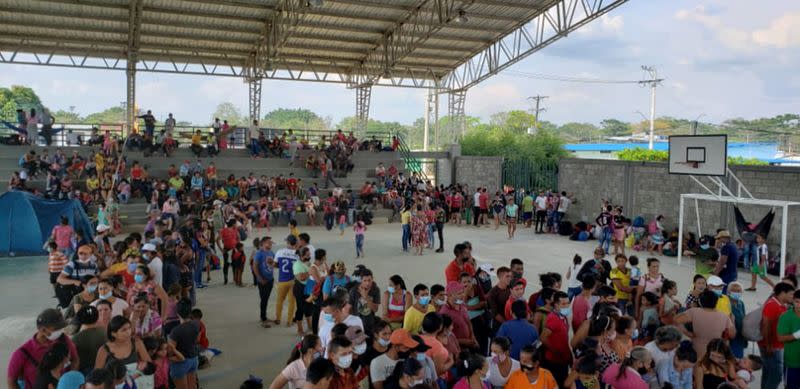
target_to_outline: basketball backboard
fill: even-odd
[[[727,172],[727,135],[677,135],[669,137],[669,174],[682,174],[704,176],[725,176]]]

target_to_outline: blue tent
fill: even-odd
[[[74,230],[81,233],[86,237],[91,238],[95,235],[93,225],[77,200],[47,200],[22,191],[11,191],[0,195],[0,256],[7,256],[41,254],[45,253],[43,246],[48,239],[54,226],[58,225],[62,216],[66,216]]]

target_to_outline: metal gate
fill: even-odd
[[[503,185],[515,188],[524,188],[527,190],[544,190],[549,189],[558,190],[558,165],[557,161],[538,161],[526,159],[520,159],[518,160],[504,160],[503,165]]]

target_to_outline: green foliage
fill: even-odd
[[[294,109],[279,108],[266,114],[260,124],[263,127],[294,129],[328,130],[330,126],[330,120],[326,120],[322,118],[315,113],[307,109],[298,108]]]
[[[738,157],[728,157],[728,165],[743,165],[760,166],[764,166],[768,165],[768,163],[755,158],[745,158],[740,156]]]
[[[521,160],[525,159],[548,162],[556,161],[566,156],[567,152],[563,147],[563,141],[551,131],[540,129],[533,135],[521,134],[517,133],[518,129],[511,129],[488,125],[481,125],[467,133],[461,141],[462,154],[466,155],[489,156],[502,156],[511,160]]]
[[[27,87],[17,85],[13,85],[9,88],[0,88],[0,117],[6,120],[16,122],[16,109],[22,109],[28,112],[33,108],[40,113],[44,107],[40,99],[32,89]]]
[[[632,161],[663,162],[667,162],[669,158],[668,151],[651,150],[639,147],[635,148],[627,149],[616,153],[619,160]],[[728,157],[728,165],[750,165],[759,166],[768,165],[768,163],[754,158],[734,157]]]
[[[100,112],[90,114],[85,117],[82,122],[89,124],[122,123],[126,123],[126,114],[125,109],[119,106],[115,106]]]
[[[230,126],[234,126],[238,125],[245,126],[249,124],[247,119],[243,116],[240,110],[233,104],[229,102],[224,102],[219,104],[216,108],[209,121],[209,123],[213,123],[215,118],[219,118],[220,121],[227,120]]]

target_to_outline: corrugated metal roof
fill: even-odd
[[[138,48],[139,58],[154,60],[177,60],[208,65],[246,66],[248,57],[257,51],[276,11],[279,0],[137,0],[142,2]],[[123,60],[127,59],[131,5],[132,0],[0,0],[0,49],[45,54],[91,55]],[[325,0],[322,6],[303,9],[304,16],[282,44],[274,61],[275,66],[312,61],[347,66],[352,72],[384,42],[384,37],[402,25],[412,27],[409,22],[411,14],[434,15],[434,1],[416,0]],[[443,75],[534,17],[556,0],[463,0],[454,2],[467,13],[468,21],[461,23],[449,22],[442,24],[435,18],[420,18],[417,26],[437,26],[431,35],[422,39],[394,64],[393,75],[402,77],[415,70],[418,77],[429,68],[438,76]]]

